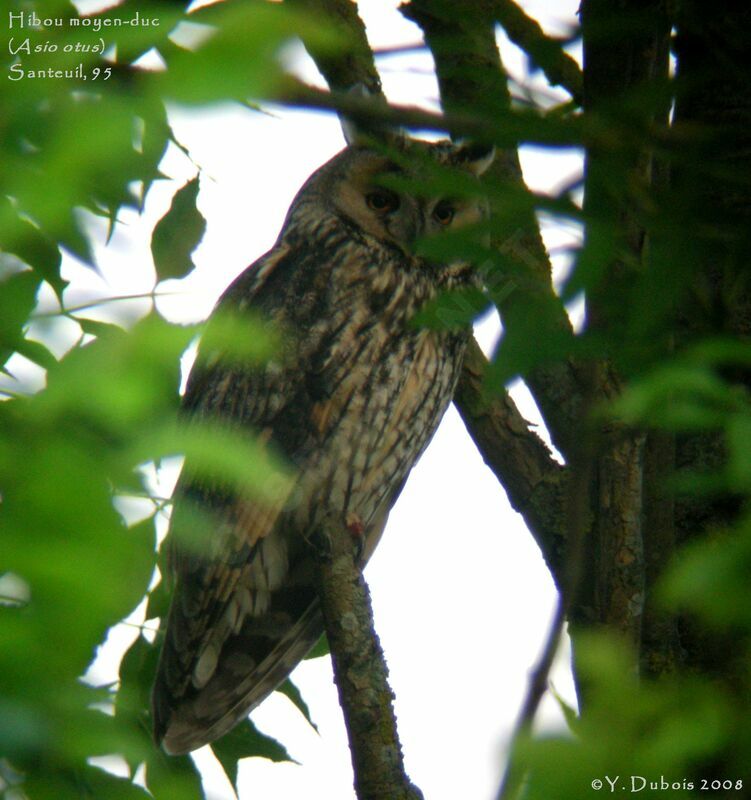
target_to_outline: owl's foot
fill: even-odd
[[[313,533],[306,538],[309,545],[315,552],[316,557],[322,561],[329,561],[333,556],[332,536],[335,535],[329,526],[334,524],[341,530],[342,521],[340,516],[337,522],[330,521],[326,524],[319,524]],[[351,537],[354,544],[354,562],[360,564],[364,550],[365,540],[365,527],[359,515],[350,511],[344,518],[344,528]],[[336,547],[337,551],[340,551],[340,547]],[[341,544],[345,544],[342,539]]]
[[[318,561],[321,562],[330,561],[332,556],[332,545],[331,538],[325,526],[322,525],[317,527],[313,533],[306,538],[308,544],[313,550]]]

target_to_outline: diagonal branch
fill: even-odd
[[[523,418],[508,393],[504,391],[491,397],[483,390],[483,380],[488,363],[476,342],[471,340],[465,359],[463,370],[454,397],[454,401],[467,428],[486,463],[503,484],[513,508],[523,516],[528,527],[535,538],[554,577],[563,574],[564,547],[566,538],[565,521],[565,501],[568,470],[553,460],[547,447]]]
[[[381,95],[381,81],[375,66],[373,53],[368,42],[364,24],[359,16],[356,3],[346,0],[285,0],[286,4],[304,11],[313,19],[322,20],[331,27],[339,37],[339,46],[322,48],[315,41],[303,36],[303,44],[323,76],[332,91],[345,91],[358,84],[363,84],[371,95]]]
[[[531,432],[507,394],[488,405],[481,383],[486,363],[478,344],[473,341],[469,349],[455,400],[462,416],[482,455],[504,486],[515,509],[522,513],[555,575],[559,571],[565,538],[561,528],[563,469],[558,466],[537,436]],[[351,34],[345,38],[351,46],[337,55],[323,57],[312,48],[308,49],[332,90],[344,90],[359,82],[380,88],[372,54],[362,30],[362,24],[349,0],[286,0],[347,27]],[[476,86],[476,95],[504,98],[503,111],[510,107],[497,53],[484,42],[485,50],[490,54]],[[559,385],[557,374],[549,376],[556,409],[570,405],[569,384]],[[544,248],[538,236],[532,248],[537,256],[545,258]],[[488,94],[481,81],[495,78],[497,83]],[[464,117],[463,109],[446,107],[450,115]],[[456,86],[457,97],[462,97],[466,87]],[[363,98],[351,97],[354,109]],[[522,180],[517,157],[515,175]],[[476,29],[482,42],[483,28],[478,25]],[[525,242],[516,242],[516,248],[524,248]],[[373,103],[365,100],[367,107],[373,109]],[[471,117],[478,117],[476,107]],[[472,41],[471,53],[476,46]]]
[[[512,102],[495,40],[492,4],[477,0],[457,6],[444,0],[412,0],[401,6],[402,12],[421,27],[435,60],[443,107],[448,116],[465,113],[470,109],[497,119],[507,115]],[[541,238],[537,221],[531,209],[506,209],[503,221],[504,230],[497,232],[493,244],[501,251],[508,250],[508,240],[514,240],[514,251],[509,255],[522,263],[519,270],[524,280],[515,274],[516,289],[499,299],[498,303],[507,333],[522,330],[536,333],[542,341],[572,335],[570,322],[563,306],[553,289],[550,263]],[[542,413],[555,445],[568,461],[576,446],[576,435],[582,404],[581,382],[576,366],[563,359],[531,368],[525,379]],[[518,151],[512,147],[498,153],[493,166],[486,174],[487,180],[503,185],[524,186]]]
[[[503,28],[509,39],[526,53],[535,65],[541,69],[551,85],[561,86],[569,92],[577,103],[581,103],[582,81],[581,69],[575,60],[563,50],[561,43],[547,36],[537,21],[530,17],[512,0],[493,0],[492,11],[496,19]]]

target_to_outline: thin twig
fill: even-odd
[[[512,734],[508,760],[496,800],[511,800],[516,797],[525,774],[514,757],[514,752],[520,742],[530,735],[539,706],[548,688],[550,672],[561,641],[565,624],[577,594],[583,569],[584,543],[590,522],[589,489],[594,464],[594,445],[592,436],[583,436],[580,451],[571,464],[571,477],[568,489],[567,516],[567,546],[562,589],[559,593],[550,630],[539,661],[531,675],[528,689]]]
[[[149,299],[153,301],[160,298],[183,294],[183,292],[173,291],[153,292],[135,294],[104,297],[76,306],[61,308],[53,311],[41,312],[36,312],[31,316],[31,320],[50,318],[62,316],[70,316],[77,312],[93,308],[110,303],[123,301]]]

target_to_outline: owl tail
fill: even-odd
[[[230,632],[222,642],[214,641],[215,653],[204,649],[188,678],[180,658],[181,646],[179,628],[174,619],[177,612],[171,612],[165,641],[152,694],[152,708],[155,738],[170,755],[187,753],[215,740],[229,731],[286,679],[323,633],[323,623],[317,599],[311,585],[286,585],[283,590],[273,594],[268,610],[257,616],[246,616],[237,632]]]
[[[323,634],[324,627],[315,587],[315,558],[309,550],[290,554],[289,568],[270,582],[268,566],[275,561],[270,554],[279,550],[279,539],[271,537],[261,541],[246,571],[240,573],[225,566],[213,570],[204,565],[197,565],[198,578],[189,570],[183,572],[183,583],[176,585],[152,695],[152,707],[155,740],[170,754],[184,754],[211,742],[228,732],[285,680]],[[379,511],[365,535],[362,563],[366,563],[379,541],[388,516],[391,501]]]

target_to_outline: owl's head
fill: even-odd
[[[411,253],[416,240],[478,223],[486,216],[486,207],[475,181],[493,161],[493,150],[470,144],[455,145],[447,141],[427,142],[394,135],[385,144],[356,140],[315,173],[301,192],[315,196],[318,205],[323,204],[327,210],[348,221],[361,231],[379,241],[394,245],[407,254]]]

